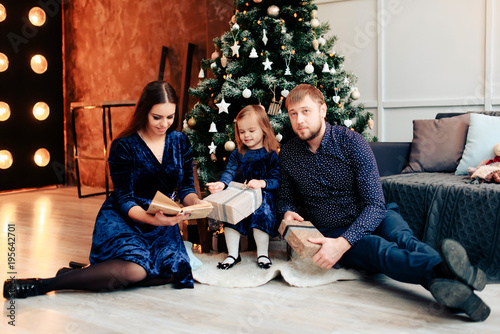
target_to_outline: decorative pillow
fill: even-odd
[[[493,147],[500,142],[500,117],[471,113],[470,116],[470,124],[467,136],[467,139],[462,158],[455,172],[456,175],[467,175],[467,169],[470,167],[476,167],[482,160],[495,158],[494,157]]]
[[[413,137],[408,165],[401,173],[422,172],[451,172],[455,171],[462,155],[466,141],[467,131],[469,124],[469,114],[465,114],[458,116],[438,119],[420,120],[413,120]]]

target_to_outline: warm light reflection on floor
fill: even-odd
[[[37,198],[34,204],[34,212],[32,224],[33,235],[32,246],[30,250],[29,258],[36,259],[37,263],[43,264],[44,270],[46,265],[50,264],[50,259],[54,257],[57,247],[58,240],[54,237],[57,235],[57,224],[47,224],[47,218],[53,219],[52,202],[47,197],[43,196],[38,198]]]
[[[5,239],[8,229],[8,224],[9,224],[15,223],[15,209],[16,209],[15,205],[8,203],[1,206],[0,207],[0,219],[2,226],[2,231],[3,231],[2,235]]]

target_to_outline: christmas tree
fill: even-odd
[[[279,0],[273,1],[251,0],[244,1],[235,0],[235,13],[229,22],[230,30],[214,40],[215,50],[209,59],[201,61],[200,80],[196,88],[191,88],[190,92],[199,101],[187,115],[184,124],[184,131],[188,136],[193,146],[194,160],[198,161],[200,184],[216,180],[225,167],[225,161],[235,147],[234,118],[243,107],[250,104],[262,104],[266,109],[278,140],[283,143],[294,136],[284,105],[284,100],[290,90],[300,83],[308,83],[317,87],[323,92],[327,105],[327,121],[333,125],[337,124],[346,126],[372,140],[366,130],[373,125],[372,114],[364,110],[363,105],[357,105],[351,102],[359,98],[359,92],[355,86],[357,78],[343,69],[344,56],[334,53],[333,47],[337,37],[324,37],[330,30],[329,24],[318,20],[317,15],[317,7],[312,0]]]

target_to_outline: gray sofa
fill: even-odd
[[[460,242],[467,250],[472,263],[478,266],[488,275],[490,282],[500,282],[500,184],[482,183],[472,183],[468,176],[460,176],[450,172],[435,172],[401,173],[404,167],[408,165],[412,142],[372,142],[370,145],[374,153],[381,177],[383,190],[387,203],[394,202],[398,204],[402,216],[407,221],[414,232],[416,237],[435,248],[440,240],[444,238],[451,238]],[[452,117],[460,114],[438,114],[435,118]],[[500,117],[500,112],[491,112],[486,114]]]

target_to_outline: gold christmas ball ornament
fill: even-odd
[[[236,22],[236,17],[234,14],[231,18],[231,23],[235,24]]]
[[[191,128],[194,128],[196,124],[196,120],[194,118],[190,118],[187,123],[189,124],[187,125]]]
[[[267,10],[268,15],[272,17],[278,17],[278,16],[280,12],[280,8],[278,6],[274,5],[270,6],[269,6]]]
[[[263,1],[261,0],[253,0],[254,3],[260,3]]]
[[[320,22],[317,18],[313,18],[311,21],[311,24],[312,28],[316,28],[320,26]]]
[[[216,162],[217,160],[217,158],[215,154],[213,153],[210,155],[212,162]]]
[[[226,151],[231,152],[236,148],[236,144],[232,141],[230,140],[225,143],[224,147]]]
[[[218,51],[214,51],[211,56],[212,61],[213,60],[217,59],[220,55]]]

